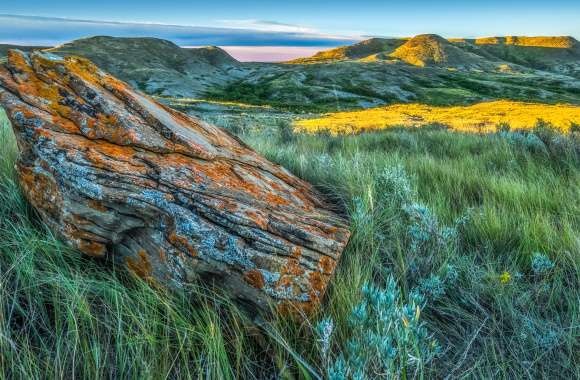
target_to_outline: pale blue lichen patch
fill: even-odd
[[[84,195],[90,199],[102,200],[104,198],[103,187],[96,182],[97,178],[93,170],[87,167],[73,163],[67,160],[65,152],[60,152],[56,155],[56,159],[60,164],[54,166],[55,175],[66,181],[69,188],[74,190],[78,193]]]
[[[37,52],[32,54],[37,54],[43,58],[51,61],[58,62],[64,62],[64,60],[61,56],[48,52]]]
[[[172,217],[174,221],[175,234],[179,236],[187,239],[188,244],[195,248],[199,256],[208,258],[232,265],[237,265],[243,268],[250,269],[255,267],[254,263],[250,260],[244,248],[240,246],[240,238],[223,232],[216,233],[216,226],[208,223],[201,218],[195,212],[167,200],[164,193],[156,190],[146,190],[140,193],[142,200],[158,208],[164,213]]]
[[[295,295],[294,286],[292,285],[289,286],[276,288],[266,287],[265,286],[264,290],[267,294],[276,299],[293,301],[302,302],[308,302],[312,299],[309,294],[303,292]]]

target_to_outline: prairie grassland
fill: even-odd
[[[421,104],[400,104],[358,111],[330,113],[320,118],[300,120],[296,122],[296,129],[301,132],[327,132],[333,134],[349,134],[379,130],[396,126],[417,127],[434,124],[440,124],[446,126],[455,131],[468,132],[495,132],[500,125],[508,125],[515,130],[524,130],[533,128],[539,119],[551,124],[563,132],[567,132],[573,124],[580,124],[580,106],[561,104],[554,105],[537,103],[530,103],[501,100],[502,101],[483,102],[468,106],[444,106],[440,107]]]
[[[13,165],[17,150],[6,122],[0,136],[0,379],[97,378],[325,379],[382,378],[578,378],[580,374],[580,144],[577,133],[565,135],[545,127],[528,133],[506,132],[485,135],[457,133],[439,128],[396,129],[353,136],[294,134],[289,124],[277,124],[261,130],[240,129],[240,137],[267,157],[316,185],[351,219],[353,234],[319,313],[300,323],[278,316],[256,328],[222,295],[194,285],[189,295],[166,294],[105,263],[83,257],[67,248],[50,234],[24,200],[15,181]]]
[[[171,98],[155,96],[153,97],[162,101],[166,101],[169,106],[189,106],[197,104],[212,104],[222,106],[229,106],[244,109],[270,109],[273,107],[266,105],[256,105],[238,102],[230,101],[222,101],[206,99],[192,98]]]

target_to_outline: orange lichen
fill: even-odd
[[[298,259],[294,258],[289,258],[286,266],[283,270],[283,274],[285,275],[300,276],[304,274],[304,269],[300,264]]]
[[[278,313],[283,316],[292,318],[301,319],[306,315],[312,315],[318,304],[317,302],[307,301],[302,302],[296,301],[284,301],[279,303],[276,308]]]
[[[60,103],[62,98],[59,92],[59,86],[42,81],[36,74],[25,59],[21,54],[12,52],[10,60],[10,64],[18,70],[27,74],[25,79],[16,81],[20,93],[25,93],[48,101],[49,102],[47,111],[67,118],[70,113],[70,108],[65,106]],[[48,60],[42,60],[42,64],[45,65]]]
[[[127,257],[126,262],[127,266],[134,274],[143,279],[148,280],[152,278],[152,267],[151,263],[147,254],[144,250],[139,250],[137,257]]]
[[[73,73],[87,82],[95,84],[99,82],[97,76],[98,68],[88,60],[84,58],[74,56],[76,57],[66,57],[64,65],[69,72]]]
[[[255,288],[260,289],[264,288],[265,282],[264,277],[260,271],[253,269],[244,273],[244,280],[249,284]]]
[[[61,227],[61,233],[65,236],[69,238],[80,251],[90,256],[101,257],[105,255],[107,251],[106,241],[105,243],[102,237],[86,230],[80,229],[79,226],[88,224],[78,215],[72,215],[68,214],[64,219],[60,221]]]
[[[90,256],[96,257],[100,257],[104,256],[107,250],[104,244],[93,241],[88,240],[80,239],[77,244],[77,248],[82,252]]]
[[[62,201],[58,186],[52,177],[44,174],[34,172],[29,167],[19,166],[19,181],[29,201],[34,207],[43,209],[47,213],[52,216],[58,215],[62,206]]]
[[[319,261],[319,266],[323,274],[331,274],[333,271],[336,265],[336,261],[331,258],[327,256],[322,256]]]
[[[91,199],[89,199],[88,202],[89,207],[90,207],[95,210],[99,211],[104,212],[108,210],[107,207],[104,206],[103,203],[97,200]]]
[[[302,248],[299,246],[293,246],[291,249],[291,257],[297,259],[301,256],[302,252]]]
[[[164,250],[160,248],[159,251],[159,257],[161,262],[164,263],[165,263],[167,259],[166,255],[165,250]]]
[[[254,211],[250,210],[249,210],[245,212],[246,216],[256,224],[260,229],[265,230],[267,229],[268,223],[268,219],[264,217],[260,214]]]
[[[304,268],[300,264],[298,259],[290,257],[287,261],[286,265],[282,267],[280,271],[280,275],[279,279],[275,282],[275,289],[284,289],[293,288],[295,293],[299,292],[300,289],[298,287],[294,287],[298,280],[305,272]]]
[[[167,238],[170,243],[179,248],[184,249],[188,252],[191,257],[195,257],[197,256],[197,252],[189,243],[188,239],[185,237],[177,235],[175,232],[173,232],[169,234]]]
[[[8,60],[12,66],[18,69],[18,71],[29,74],[33,74],[34,76],[34,72],[25,58],[21,53],[14,50],[9,50],[8,53]]]
[[[325,279],[321,273],[317,271],[313,271],[309,273],[308,278],[311,288],[309,295],[312,301],[317,300],[321,296],[324,291],[326,284]]]
[[[215,182],[224,187],[235,189],[239,189],[251,195],[257,200],[261,200],[273,206],[284,205],[291,203],[286,199],[247,179],[241,178],[240,174],[233,170],[231,162],[223,160],[216,160],[211,162],[196,166],[196,169],[204,174]],[[256,178],[256,183],[258,180],[264,181],[260,172],[250,167],[244,168],[251,176]]]
[[[104,142],[98,142],[96,145],[99,151],[103,153],[108,156],[113,157],[118,160],[129,161],[134,157],[135,151],[132,147],[122,146],[110,143]]]
[[[144,166],[132,165],[131,161],[135,151],[131,148],[101,142],[95,143],[91,141],[81,140],[77,142],[77,146],[83,148],[85,158],[92,163],[94,167],[110,170],[121,171],[139,174],[144,174],[146,171]]]

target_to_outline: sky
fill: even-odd
[[[0,5],[0,42],[31,45],[55,45],[74,39],[97,34],[119,36],[150,36],[168,39],[182,46],[218,45],[224,47],[233,55],[244,60],[279,60],[308,55],[316,51],[347,44],[372,36],[405,37],[423,33],[435,33],[447,37],[473,37],[507,35],[571,35],[580,40],[580,1],[558,0],[549,1],[449,0],[438,1],[416,0],[399,1],[381,0],[338,0],[328,1],[306,0],[205,0],[201,1],[191,0],[98,0],[53,1],[43,0],[1,0]]]

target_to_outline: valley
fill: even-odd
[[[330,112],[372,107],[386,104],[415,102],[433,105],[461,105],[497,99],[580,104],[580,43],[571,37],[534,38],[524,37],[506,37],[474,40],[464,39],[446,40],[436,35],[423,35],[407,39],[369,39],[353,45],[321,52],[311,57],[283,63],[243,63],[237,61],[220,48],[212,47],[189,49],[179,47],[171,42],[152,38],[131,38],[93,37],[74,41],[47,50],[55,54],[84,56],[106,70],[147,93],[164,97],[205,99],[271,106],[282,109],[303,112]]]

